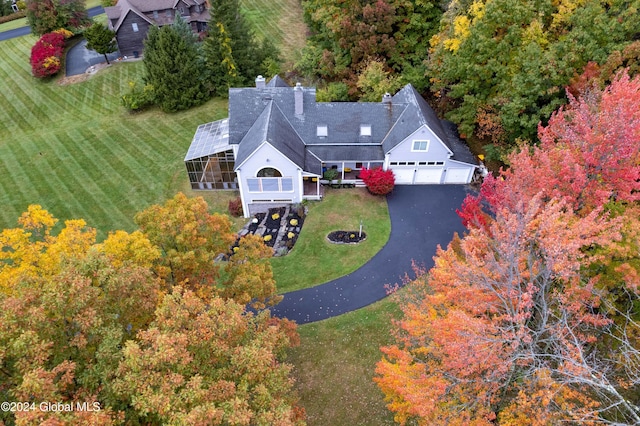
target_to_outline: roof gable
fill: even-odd
[[[118,20],[113,27],[113,31],[118,32],[119,29],[129,13],[131,12],[137,15],[147,22],[152,25],[155,23],[150,19],[136,7],[129,2],[132,0],[119,0],[116,6],[104,8],[107,15],[110,19],[114,19],[118,18]]]
[[[263,142],[267,142],[302,169],[305,169],[305,145],[301,138],[297,134],[275,103],[271,101],[267,105],[242,140],[238,148],[238,155],[236,160],[237,168],[241,166]]]

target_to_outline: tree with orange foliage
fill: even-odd
[[[157,310],[155,320],[148,329],[138,333],[137,339],[126,344],[113,386],[123,397],[129,400],[137,415],[137,421],[158,424],[208,424],[213,425],[236,424],[293,425],[302,424],[301,410],[296,408],[292,390],[293,381],[289,377],[291,366],[280,361],[284,349],[297,341],[294,325],[285,320],[273,319],[265,311],[255,316],[233,301],[214,297],[206,303],[192,292],[176,285],[171,294],[166,295]]]
[[[245,303],[254,298],[263,305],[274,301],[275,286],[264,247],[251,238],[241,242],[236,259],[227,266],[224,276],[230,282],[216,281],[217,288],[229,301],[210,293],[205,300],[172,282],[166,282],[156,273],[163,254],[142,232],[113,231],[103,243],[95,244],[95,231],[80,220],[67,221],[56,236],[52,230],[58,221],[40,206],[30,206],[20,219],[18,228],[0,232],[0,402],[27,402],[30,409],[0,412],[0,424],[155,424],[223,421],[227,423],[288,425],[303,424],[304,410],[296,406],[288,365],[283,362],[285,347],[299,343],[295,323],[272,318],[267,310],[254,315],[245,310]],[[177,225],[166,239],[181,244],[188,239],[192,251],[204,232],[187,209],[178,211],[168,220]],[[202,228],[215,237],[217,232],[204,216]],[[173,260],[198,258],[195,254],[175,253]],[[163,241],[161,231],[153,227],[155,238]],[[73,409],[48,408],[57,403]]]
[[[409,299],[402,301],[403,318],[399,322],[394,345],[383,348],[384,358],[378,363],[376,380],[400,424],[415,418],[419,424],[475,425],[504,424],[553,424],[563,421],[587,423],[614,421],[639,422],[640,418],[637,397],[640,386],[640,352],[634,342],[619,332],[597,287],[597,278],[584,273],[584,265],[591,260],[590,247],[604,247],[621,238],[619,221],[609,220],[597,210],[583,217],[576,216],[564,201],[552,200],[545,202],[540,195],[514,206],[500,207],[487,227],[472,228],[464,238],[454,240],[446,250],[439,249],[432,270],[409,286]],[[627,314],[627,332],[638,333],[638,324]],[[605,336],[615,347],[615,358],[609,348],[600,346]]]
[[[117,366],[122,343],[150,323],[161,287],[159,281],[148,268],[141,266],[143,259],[115,261],[114,254],[106,255],[95,242],[95,230],[87,227],[83,220],[69,220],[56,236],[51,231],[57,220],[39,206],[31,206],[19,219],[20,228],[2,230],[0,237],[0,347],[0,396],[1,401],[28,402],[33,404],[30,410],[0,413],[0,421],[23,424],[110,424],[119,420],[118,410],[104,404],[111,399],[107,384]],[[70,404],[75,410],[48,409],[46,403]],[[85,404],[94,410],[99,403],[101,410],[90,412],[77,409],[77,404]],[[128,239],[150,248],[149,240],[141,241],[133,236]],[[113,246],[112,236],[102,246]]]
[[[227,216],[215,213],[209,213],[206,201],[202,197],[190,198],[180,193],[163,205],[154,205],[137,214],[135,219],[145,236],[161,250],[161,255],[156,264],[156,269],[169,285],[179,285],[193,290],[201,297],[207,298],[215,295],[225,298],[232,298],[243,305],[255,299],[256,307],[264,308],[265,304],[273,305],[279,301],[268,258],[272,256],[271,251],[256,239],[252,237],[242,239],[238,252],[226,263],[214,261],[221,254],[226,254],[237,237],[231,228],[232,224]],[[224,273],[220,270],[224,264]]]
[[[135,221],[147,238],[161,250],[162,254],[157,267],[158,272],[168,283],[186,285],[195,289],[203,295],[210,294],[219,277],[219,265],[213,261],[218,254],[227,252],[236,237],[231,229],[231,222],[227,216],[209,213],[207,204],[202,197],[190,198],[180,193],[162,205],[154,205],[135,215]]]

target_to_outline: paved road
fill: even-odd
[[[387,197],[391,222],[391,232],[390,239],[380,252],[358,270],[348,275],[318,286],[285,294],[283,301],[271,309],[274,315],[294,320],[299,324],[317,321],[336,316],[366,306],[387,296],[386,284],[402,284],[402,278],[407,274],[412,277],[412,259],[428,269],[432,267],[437,245],[445,247],[450,242],[454,232],[462,233],[465,229],[455,211],[459,207],[470,188],[462,185],[416,185],[414,186],[396,186],[392,194]]]
[[[30,34],[31,32],[29,26],[23,27],[3,32],[0,32],[0,41],[6,40]],[[102,6],[98,6],[88,9],[88,13],[89,17],[93,17],[104,13],[104,10]]]

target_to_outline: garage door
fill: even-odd
[[[401,162],[397,163],[391,162],[389,168],[393,170],[396,184],[440,184],[443,172],[444,162]]]
[[[409,168],[405,167],[394,167],[392,168],[394,175],[396,184],[412,184],[414,175],[415,168],[413,167]]]
[[[443,169],[440,167],[429,167],[425,168],[418,168],[416,171],[414,183],[417,184],[440,184]]]
[[[445,178],[445,183],[452,184],[464,184],[469,183],[468,177],[469,175],[469,168],[449,168],[446,173]]]

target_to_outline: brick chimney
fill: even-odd
[[[294,91],[295,113],[295,115],[303,115],[303,88],[301,84],[297,82]]]
[[[265,88],[266,86],[266,82],[265,78],[261,75],[257,75],[259,76],[255,79],[256,88]]]

